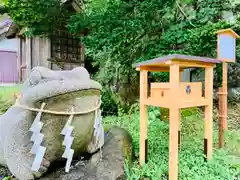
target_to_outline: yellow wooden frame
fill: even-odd
[[[150,105],[169,109],[169,161],[169,180],[178,180],[178,152],[180,145],[180,128],[181,108],[184,108],[198,106],[205,106],[205,113],[204,152],[207,159],[211,159],[212,154],[213,132],[213,86],[213,70],[217,63],[222,63],[223,69],[222,87],[218,91],[219,96],[219,147],[223,147],[223,133],[227,128],[227,62],[234,62],[230,59],[215,59],[204,57],[190,56],[175,54],[162,57],[136,64],[135,66],[137,71],[140,71],[140,155],[139,159],[141,167],[147,159],[147,134],[148,114],[147,107]],[[181,74],[185,68],[199,67],[205,69],[205,90],[204,96],[200,95],[201,88],[198,83],[188,83],[188,84],[181,82]],[[150,93],[150,97],[148,97],[148,72],[170,72],[170,83],[151,83]],[[240,38],[232,29],[226,29],[217,32],[218,36],[218,47],[217,49],[219,57],[219,34],[225,33],[235,38]],[[193,94],[190,96],[186,89],[187,96],[182,90],[187,85],[194,87]]]
[[[149,105],[167,108],[169,109],[169,121],[170,125],[169,136],[169,180],[178,180],[178,157],[180,129],[181,112],[181,108],[191,107],[198,106],[205,106],[205,133],[204,146],[205,152],[207,159],[211,159],[212,153],[212,133],[213,120],[212,116],[213,104],[213,70],[216,65],[220,61],[206,62],[202,62],[199,60],[195,62],[190,60],[188,61],[184,59],[178,59],[174,58],[174,59],[159,63],[150,64],[140,65],[136,68],[140,73],[140,156],[139,158],[141,167],[147,159],[146,153],[147,149],[148,113],[147,108]],[[181,82],[181,73],[184,69],[190,67],[200,67],[205,69],[205,95],[203,96],[198,93],[201,89],[198,83],[187,83]],[[162,97],[160,91],[150,92],[150,97],[148,97],[148,73],[153,71],[166,72],[167,70],[170,74],[170,83],[151,83],[150,91],[159,90],[159,89],[168,92],[166,98]],[[182,94],[181,87],[185,87],[187,84],[192,85],[195,87],[194,95],[190,96],[185,100],[181,98]],[[195,89],[199,87],[199,91]]]

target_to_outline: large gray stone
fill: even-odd
[[[109,130],[105,135],[105,143],[102,150],[102,158],[100,154],[100,151],[92,156],[89,161],[84,164],[73,167],[72,168],[71,172],[67,174],[61,169],[53,173],[49,174],[39,180],[125,180],[126,178],[124,172],[124,162],[127,158],[130,166],[131,164],[132,152],[132,140],[130,134],[125,130],[119,127],[113,126]]]
[[[130,134],[124,129],[116,126],[112,126],[106,131],[105,136],[105,143],[102,149],[102,157],[101,157],[100,151],[91,156],[90,160],[86,161],[75,161],[69,173],[64,173],[64,168],[60,168],[55,171],[46,174],[45,177],[40,178],[40,180],[125,180],[126,178],[124,172],[124,161],[131,166],[133,150],[132,143],[132,139]],[[0,172],[4,170],[5,171],[5,175],[8,174],[7,168],[0,168]]]
[[[45,109],[53,111],[71,112],[73,107],[75,112],[81,112],[96,108],[96,107],[100,100],[101,86],[98,82],[91,80],[89,75],[86,69],[81,67],[76,68],[70,71],[53,71],[43,67],[35,67],[31,72],[29,77],[24,83],[21,97],[19,99],[20,107],[16,104],[9,108],[0,118],[0,165],[8,167],[12,174],[20,180],[32,180],[41,176],[47,171],[50,164],[54,161],[62,158],[65,148],[66,147],[62,145],[64,137],[61,133],[70,115],[63,114],[59,115],[56,114],[43,112],[41,116],[41,122],[43,122],[43,126],[41,132],[44,136],[41,146],[46,147],[44,158],[38,171],[32,171],[31,167],[34,161],[35,154],[29,153],[34,143],[29,140],[32,134],[29,130],[37,114],[36,112],[22,107],[23,106],[40,109],[42,103],[46,103]],[[87,113],[79,115],[74,115],[73,119],[71,124],[74,128],[71,134],[74,139],[71,147],[74,151],[74,155],[84,153],[93,153],[97,151],[102,143],[99,144],[99,136],[94,135],[96,128],[95,126],[94,128],[96,111],[92,111]]]

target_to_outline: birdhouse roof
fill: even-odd
[[[240,36],[230,28],[226,29],[225,29],[217,31],[217,34],[228,34],[234,37],[235,38],[239,38]]]
[[[206,57],[192,56],[180,54],[171,54],[169,55],[160,57],[149,60],[134,64],[133,67],[137,68],[138,69],[143,67],[145,69],[156,69],[158,68],[169,69],[170,64],[179,64],[181,69],[192,68],[197,67],[201,67],[214,66],[218,63],[220,63],[222,62],[216,59]]]

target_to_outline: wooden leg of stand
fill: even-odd
[[[170,126],[169,143],[169,180],[177,180],[178,178],[178,137],[179,129],[178,122],[180,119],[180,112],[178,108],[173,108],[171,109],[170,110]]]
[[[147,98],[148,76],[148,72],[146,71],[140,71],[140,156],[139,163],[141,167],[144,164],[147,157],[147,133],[148,115],[147,106],[142,102]]]
[[[208,68],[205,69],[205,98],[209,99],[208,100],[208,104],[209,105],[205,106],[205,135],[204,144],[205,154],[208,160],[211,159],[212,155],[212,148],[213,124],[213,80],[212,82],[213,76],[213,68],[208,67]]]

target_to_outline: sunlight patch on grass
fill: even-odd
[[[0,98],[4,100],[9,100],[13,94],[19,92],[20,88],[20,85],[15,85],[13,86],[0,86]]]

